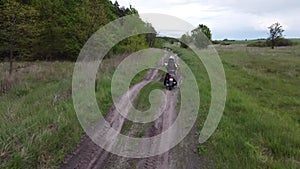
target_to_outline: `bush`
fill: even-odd
[[[186,43],[180,42],[180,47],[182,48],[186,48],[184,49],[188,48],[188,45],[184,44]]]
[[[246,46],[251,47],[267,47],[267,45],[266,41],[257,41],[255,42],[250,43]]]
[[[226,38],[226,39],[223,40],[223,42],[235,42],[235,40],[230,40]]]
[[[212,43],[215,44],[220,44],[221,42],[217,40],[213,40]]]
[[[269,40],[259,41],[257,41],[249,44],[246,46],[251,47],[271,47],[272,45],[271,40],[267,39]],[[283,38],[278,38],[277,40],[276,38],[275,45],[276,46],[291,46],[295,44],[291,41],[291,40]]]
[[[291,40],[283,38],[280,38],[275,41],[275,46],[292,46],[293,44],[293,42]],[[271,43],[269,40],[266,42],[270,44],[267,46],[271,46]]]
[[[160,49],[164,48],[165,44],[166,42],[167,44],[167,40],[163,39],[158,37],[158,38],[155,39],[154,47],[157,48],[162,48]]]
[[[231,44],[226,42],[221,42],[220,45],[227,46]]]

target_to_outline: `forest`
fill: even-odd
[[[0,3],[0,33],[0,60],[5,61],[27,61],[44,60],[48,61],[57,60],[76,60],[81,49],[90,36],[103,26],[112,21],[121,17],[134,14],[138,15],[138,11],[131,6],[129,7],[120,6],[116,0],[114,3],[108,0],[1,0]],[[147,35],[141,35],[133,36],[124,40],[114,47],[107,56],[119,53],[132,52],[152,46],[155,38],[152,33]],[[146,27],[154,28],[148,23],[144,23]],[[134,44],[130,42],[139,42]]]

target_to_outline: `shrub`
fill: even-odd
[[[292,46],[293,44],[293,42],[291,40],[283,38],[278,38],[275,42],[275,46]],[[269,42],[268,40],[267,42]]]
[[[186,43],[180,42],[180,47],[183,48],[188,48],[188,45],[184,44]]]
[[[257,41],[255,42],[250,43],[246,46],[251,47],[267,47],[267,45],[266,41]]]
[[[253,42],[247,45],[249,47],[270,47],[272,46],[271,41],[272,40],[267,39],[269,40],[259,41]],[[291,46],[295,44],[291,41],[291,40],[283,38],[278,38],[277,40],[276,38],[275,45],[276,46]]]
[[[217,40],[213,40],[212,43],[215,44],[220,44],[221,42]]]
[[[230,45],[230,43],[225,42],[221,42],[220,45],[224,45],[225,46]]]

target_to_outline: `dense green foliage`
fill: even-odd
[[[175,44],[180,42],[178,39],[169,37],[156,37],[154,45],[155,48],[159,48],[161,49],[166,48],[165,44]]]
[[[180,40],[181,42],[181,47],[184,48],[188,48],[187,44],[192,43],[198,48],[206,48],[210,43],[211,45],[212,37],[211,30],[207,26],[203,24],[199,24],[199,26],[193,30],[191,32],[192,35],[189,35],[189,33],[187,33],[181,36]]]
[[[184,48],[188,48],[188,44],[192,42],[192,37],[187,33],[181,36],[183,37],[180,38],[181,42],[181,47]]]
[[[198,27],[193,30],[192,31],[192,38],[196,47],[201,48],[206,48],[210,43],[212,37],[210,29],[205,25],[204,24],[200,24]]]
[[[291,40],[283,38],[277,38],[273,43],[272,40],[269,39],[265,40],[254,41],[254,42],[248,44],[247,46],[250,47],[272,47],[272,48],[276,46],[291,46],[295,44]]]
[[[30,53],[32,46],[27,42],[32,42],[34,37],[38,32],[35,28],[37,25],[38,11],[32,7],[28,5],[23,5],[17,2],[13,1],[5,1],[0,7],[0,18],[1,16],[0,27],[1,46],[0,51],[12,52],[16,51],[21,52],[25,55]],[[24,49],[28,49],[25,52]]]
[[[282,34],[284,31],[282,27],[279,23],[276,23],[272,24],[269,28],[268,26],[269,32],[269,36],[268,40],[270,41],[270,44],[272,48],[273,50],[276,45],[276,42],[280,39],[281,39],[283,35]]]
[[[167,40],[164,39],[160,37],[157,37],[155,40],[154,47],[157,48],[164,48],[164,44],[167,43]]]
[[[206,26],[206,25],[202,24],[200,24],[197,28],[192,31],[193,36],[195,32],[197,34],[200,30],[210,41],[212,38],[211,30]]]
[[[108,0],[26,0],[4,0],[0,2],[0,20],[1,36],[0,41],[1,45],[0,52],[0,61],[11,55],[20,60],[43,60],[62,59],[75,60],[80,50],[89,37],[102,26],[120,17],[132,14],[138,14],[138,11],[130,6],[129,8],[121,7],[116,0],[115,4]],[[113,50],[112,54],[123,52],[130,52],[145,48],[149,46],[153,46],[155,34],[141,35],[131,37],[121,42]],[[144,25],[149,27],[153,29],[149,23]]]

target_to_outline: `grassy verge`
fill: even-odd
[[[74,63],[70,62],[34,62],[32,63],[15,63],[25,66],[13,75],[19,81],[5,94],[0,96],[0,168],[58,168],[63,160],[66,154],[73,152],[83,133],[82,129],[78,122],[71,97],[71,86]],[[110,88],[110,82],[113,71],[122,56],[118,56],[103,61],[105,66],[100,69],[102,73],[98,80],[99,80],[98,92],[96,94],[100,109],[105,112],[111,107]]]
[[[80,138],[82,132],[74,113],[72,102],[70,99],[71,91],[71,79],[70,77],[74,64],[70,62],[56,62],[58,63],[35,62],[26,72],[17,72],[13,75],[21,79],[21,83],[18,83],[15,87],[11,89],[4,95],[0,96],[0,160],[0,168],[53,168],[58,165],[57,161],[62,160],[66,152],[72,151],[74,146]]]
[[[138,73],[132,80],[130,84],[131,87],[139,82],[141,82],[144,78],[147,73],[150,69],[145,69],[147,70],[144,70]]]
[[[71,153],[75,150],[78,143],[83,134],[83,130],[78,122],[76,114],[74,110],[71,96],[72,80],[72,75],[74,67],[74,63],[70,62],[36,62],[20,63],[16,62],[14,66],[18,69],[13,74],[14,79],[12,88],[8,90],[6,94],[0,96],[0,168],[26,168],[30,169],[35,168],[58,168],[63,160],[66,154]],[[97,102],[102,113],[105,114],[112,105],[111,90],[111,80],[115,70],[119,64],[127,55],[116,56],[103,60],[99,69],[98,85],[96,95]],[[163,51],[151,51],[143,53],[148,56],[150,61],[154,66],[157,58],[163,55]],[[8,63],[0,63],[1,76],[0,81],[7,74],[4,70],[8,69]],[[137,83],[145,75],[140,75],[134,80],[132,84]]]
[[[238,45],[232,45],[230,48],[226,47],[218,47],[217,49],[224,65],[228,86],[227,101],[225,111],[221,122],[218,129],[206,144],[208,148],[207,154],[215,163],[216,168],[298,168],[300,167],[300,112],[300,95],[299,91],[300,77],[300,46],[287,47],[277,48],[273,50],[266,48],[248,48]],[[203,125],[203,119],[207,116],[202,112],[207,112],[210,99],[210,89],[207,74],[203,66],[191,51],[176,47],[172,47],[189,66],[193,71],[198,81],[201,96],[199,128]]]
[[[161,90],[165,88],[161,82],[153,81],[146,85],[140,92],[135,100],[134,99],[133,105],[136,109],[141,111],[145,111],[149,109],[151,105],[149,101],[149,96],[151,92],[152,91],[156,89],[157,89]]]

